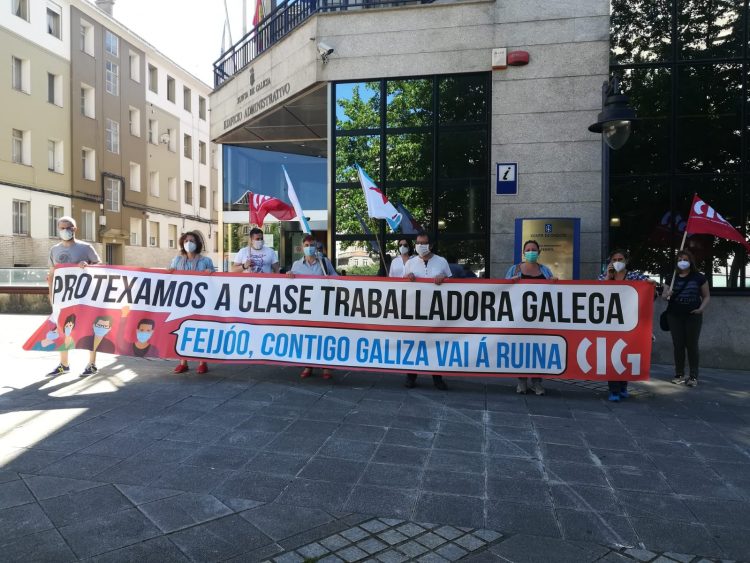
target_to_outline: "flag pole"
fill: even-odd
[[[372,233],[376,240],[377,245],[378,243],[380,261],[383,266],[384,271],[387,277],[388,275],[387,266],[386,266],[383,253],[384,253],[384,248],[379,239],[377,234],[374,232]],[[349,208],[357,215],[358,215],[351,202],[347,200],[346,203]]]

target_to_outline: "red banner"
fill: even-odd
[[[750,252],[750,244],[744,238],[740,232],[736,229],[718,213],[695,194],[692,204],[686,228],[687,234],[710,234],[722,238],[735,241],[743,244],[746,249]]]
[[[272,275],[177,273],[131,268],[69,266],[56,269],[53,282],[53,314],[25,343],[25,350],[54,350],[79,348],[130,356],[291,365],[321,365],[331,368],[472,376],[530,376],[601,380],[641,380],[649,378],[652,331],[653,286],[647,282],[608,282],[479,280],[446,282],[442,284],[375,278],[287,277]]]

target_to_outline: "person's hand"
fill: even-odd
[[[126,318],[128,315],[130,311],[130,307],[128,306],[123,306],[121,310],[121,314],[122,318]]]
[[[691,311],[690,314],[701,315],[702,315],[702,310],[703,309],[699,308]]]
[[[79,264],[79,266],[83,269],[85,269],[88,265],[89,264],[85,261],[81,261]]]
[[[672,293],[671,289],[667,287],[667,288],[664,289],[662,293],[662,297],[666,300],[667,300],[671,297]]]
[[[410,281],[415,281],[416,277],[413,273],[409,273],[406,277]]]
[[[295,274],[290,271],[285,274],[287,278],[294,278],[295,276]]]
[[[242,265],[245,270],[246,270],[250,268],[252,264],[250,260],[246,260]]]
[[[552,276],[554,277],[549,278],[549,282],[550,281],[554,282],[559,281],[559,278],[556,276]]]
[[[437,274],[434,279],[434,283],[437,285],[441,285],[444,280],[445,280],[446,276],[442,274]]]

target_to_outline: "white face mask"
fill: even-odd
[[[74,235],[73,231],[68,229],[62,229],[60,230],[59,231],[59,235],[61,239],[66,241],[72,239]]]
[[[400,246],[399,249],[399,251],[401,255],[405,255],[409,253],[409,247],[407,246]]]
[[[690,268],[690,262],[686,260],[681,260],[677,262],[677,267],[682,270],[686,270]]]
[[[264,244],[264,240],[260,239],[261,240],[251,240],[252,246],[255,250],[260,250],[263,248]]]
[[[415,248],[416,248],[416,251],[419,255],[423,257],[430,253],[430,251],[429,244],[417,244]]]
[[[194,253],[197,247],[196,243],[190,241],[186,241],[183,246],[185,252],[190,253]]]
[[[619,273],[620,272],[624,271],[626,269],[626,265],[625,262],[619,261],[613,263],[613,267],[615,271]]]

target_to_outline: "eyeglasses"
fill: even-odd
[[[109,324],[94,323],[96,324],[94,326],[97,328],[109,329],[110,328]]]

